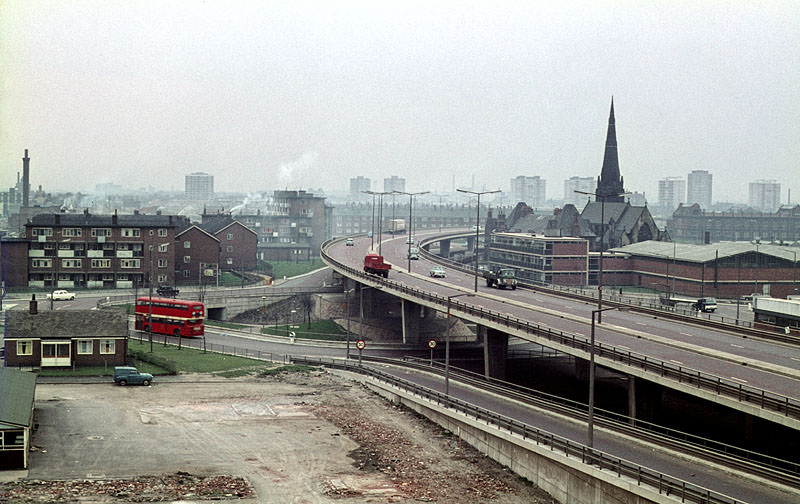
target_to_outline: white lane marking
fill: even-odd
[[[680,361],[670,359],[672,360],[669,361],[675,363],[679,365],[683,365],[684,364]]]
[[[748,383],[748,381],[740,378],[734,377],[730,377],[731,379],[744,383]]]
[[[649,324],[641,322],[636,322],[639,325],[646,326]]]
[[[627,346],[623,345],[617,345],[617,348],[621,348],[624,349],[629,350],[631,349]]]
[[[679,333],[682,335],[692,337],[693,335],[689,333],[681,332]]]
[[[793,357],[791,357],[791,359],[796,361],[800,362],[800,359]]]
[[[741,345],[735,344],[731,344],[732,347],[739,348],[745,348]]]

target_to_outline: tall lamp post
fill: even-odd
[[[594,404],[595,390],[595,316],[597,313],[599,322],[599,315],[604,311],[619,309],[624,311],[624,307],[608,307],[596,309],[592,311],[592,315],[590,339],[590,354],[589,377],[588,419],[587,424],[588,431],[587,440],[587,446],[593,447]]]
[[[450,316],[451,304],[451,299],[462,296],[474,297],[474,294],[470,293],[461,293],[447,296],[447,314],[446,319],[447,325],[446,329],[445,352],[445,396],[449,399],[449,365],[450,343],[450,339],[451,325],[449,320]]]
[[[413,193],[398,191],[394,190],[392,194],[402,194],[410,196],[409,205],[409,213],[408,236],[407,242],[408,246],[407,254],[408,268],[408,272],[411,273],[411,249],[413,238],[413,214],[412,210],[413,206],[413,200],[414,196],[422,195],[430,193],[429,191],[425,191]]]
[[[363,191],[364,193],[371,194],[374,196],[378,196],[379,204],[378,231],[378,240],[379,244],[378,255],[382,255],[381,251],[382,249],[382,210],[383,206],[382,201],[382,197],[385,195],[392,194],[392,192],[385,192]],[[373,200],[373,223],[374,221],[374,198]],[[374,230],[373,235],[374,237]]]
[[[474,292],[478,292],[478,257],[479,243],[480,221],[480,199],[481,195],[486,194],[500,193],[502,190],[485,191],[479,192],[462,189],[457,189],[458,192],[476,195],[477,197],[477,202],[476,233],[475,241],[474,260]]]
[[[593,196],[601,201],[601,224],[600,249],[598,279],[598,323],[602,323],[602,318],[601,314],[602,310],[603,269],[604,236],[605,232],[604,207],[606,198],[615,197],[621,197],[632,194],[628,192],[602,195],[583,191],[574,190],[575,193]]]
[[[370,230],[371,245],[370,250],[374,249],[374,239],[375,209],[375,197],[376,193],[369,191],[360,191],[363,193],[372,195],[373,199],[372,206],[371,231]]]
[[[346,348],[346,359],[349,359],[350,341],[350,295],[355,289],[355,287],[345,291],[346,297],[347,322],[347,327]]]

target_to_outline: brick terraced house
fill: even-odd
[[[29,243],[27,253],[27,286],[49,288],[131,288],[147,285],[148,273],[152,262],[154,284],[174,284],[175,266],[175,235],[190,225],[188,218],[174,215],[143,215],[136,213],[129,215],[93,215],[85,211],[81,214],[69,214],[61,213],[37,215],[25,226],[26,237]]]

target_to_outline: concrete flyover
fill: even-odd
[[[596,362],[604,367],[723,405],[796,430],[800,430],[800,350],[736,335],[714,328],[689,328],[680,322],[629,312],[621,313],[613,311],[604,313],[604,323],[597,326],[595,350]],[[480,288],[474,297],[451,299],[451,310],[454,315],[484,327],[490,340],[512,335],[588,361],[590,353],[589,332],[591,310],[580,300],[571,301],[537,293]],[[382,292],[431,309],[446,311],[450,295],[472,292],[472,276],[451,270],[446,279],[431,279],[413,272],[406,272],[401,239],[388,239],[382,246],[384,255],[396,264],[388,280],[363,273],[356,261],[340,254],[342,248],[334,241],[323,245],[323,259],[337,272]]]

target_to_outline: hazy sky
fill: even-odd
[[[393,174],[408,178],[407,190],[451,191],[453,184],[506,189],[514,175],[546,177],[548,197],[563,197],[563,180],[572,175],[597,176],[601,169],[610,100],[614,96],[621,171],[627,190],[645,192],[652,205],[657,201],[657,179],[704,168],[714,174],[714,200],[747,200],[747,182],[762,178],[779,180],[784,202],[791,186],[793,201],[800,199],[800,1],[540,2],[399,1],[279,2],[260,1],[2,0],[0,4],[0,80],[0,188],[14,184],[24,149],[30,149],[33,185],[50,191],[90,189],[100,182],[182,189],[185,174],[198,170],[214,174],[217,191],[256,191],[287,187],[346,190],[350,176],[363,175],[378,181]]]

